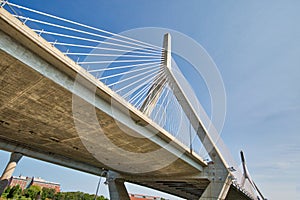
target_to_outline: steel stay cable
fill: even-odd
[[[153,82],[152,84],[148,85],[146,89],[147,90],[142,92],[144,92],[141,97],[139,94],[139,98],[134,105],[135,106],[138,108],[140,103],[142,103],[139,101],[143,100],[143,98],[145,94],[146,96],[144,99],[145,100],[149,94],[149,92],[152,86],[153,86]],[[159,70],[162,71],[157,75],[156,76],[154,82],[155,80],[155,82],[160,79],[163,78],[164,75],[163,70],[164,69]]]
[[[128,74],[135,72],[136,72],[144,70],[153,68],[158,66],[160,65],[152,65],[147,67],[141,68],[140,68],[124,72],[120,73],[107,76],[99,78],[99,80],[107,79],[123,75]]]
[[[154,45],[138,40],[121,35],[107,31],[97,28],[90,26],[77,22],[59,17],[49,14],[39,11],[22,6],[12,3],[8,2],[6,3],[8,4],[15,7],[32,12],[42,15],[59,20],[76,25],[83,27],[100,32],[108,34],[122,38],[128,40],[140,43],[140,45],[142,44],[146,46],[148,46],[148,48],[153,48],[161,50],[163,50],[164,49],[158,46]]]
[[[163,81],[166,76],[167,75],[163,74],[162,78],[159,82],[154,88],[153,90],[154,90],[160,85],[161,81]],[[145,99],[147,99],[150,94],[151,94],[150,91],[149,92]],[[149,107],[149,104],[148,103],[145,107],[146,109],[148,105]],[[138,107],[141,105],[136,106]],[[149,100],[152,101],[152,100],[153,99]],[[151,90],[151,89],[150,88],[150,90]]]
[[[68,46],[82,48],[93,49],[106,50],[111,51],[115,51],[129,53],[133,52],[137,54],[151,55],[155,55],[158,56],[161,54],[156,54],[147,52],[131,51],[122,50],[120,49],[110,48],[94,46],[86,45],[81,45],[69,43],[57,42],[49,42],[50,44],[55,45]]]
[[[152,70],[150,70],[143,73],[138,74],[134,76],[124,79],[120,80],[122,81],[115,82],[106,86],[110,87],[116,84],[121,83],[125,81],[127,81],[133,78],[135,78],[148,73],[151,72],[156,71],[154,70],[158,70],[155,68]]]
[[[130,49],[139,50],[147,52],[155,53],[159,53],[159,52],[151,50],[150,50],[143,48],[138,48],[130,46],[114,43],[98,40],[83,37],[73,36],[75,35],[70,35],[59,33],[48,31],[41,29],[43,30],[35,29],[31,29],[34,31],[41,34],[53,35],[61,37],[70,38],[85,41],[94,42],[100,44],[106,44],[120,47],[124,47]]]
[[[148,75],[144,77],[143,78],[129,84],[124,87],[119,89],[118,92],[119,92],[131,86],[140,82],[142,81],[140,80],[143,80],[149,77],[151,75]],[[153,75],[152,73],[151,76]]]
[[[70,55],[85,56],[92,56],[109,57],[131,57],[129,58],[133,57],[148,58],[161,58],[161,56],[148,56],[134,55],[118,54],[96,54],[90,53],[74,52],[62,52],[66,55]]]
[[[105,68],[90,70],[87,71],[91,73],[96,72],[108,71],[112,70],[123,69],[130,68],[138,66],[145,66],[153,64],[158,64],[161,62],[153,62],[149,63],[145,63],[130,65],[126,65],[114,67],[108,68],[105,67]]]
[[[153,119],[155,120],[153,121],[155,121],[158,114],[163,106],[166,99],[169,94],[169,90],[165,87],[165,90],[167,90],[167,94],[166,92],[165,96],[162,101],[160,106],[159,106],[158,110]]]
[[[133,88],[130,90],[124,95],[123,94],[123,98],[127,99],[125,98],[130,97],[128,96],[134,93],[132,92],[139,90],[141,87],[142,89],[128,100],[129,103],[131,103],[131,99],[132,99],[141,92],[143,92],[144,89],[145,91],[145,89],[152,80],[155,79],[156,76],[152,76],[154,77],[149,78],[147,81],[142,84],[139,84],[137,87]],[[138,83],[138,81],[135,82]]]
[[[161,64],[161,59],[151,59],[147,60],[114,60],[108,61],[110,60],[100,61],[93,61],[79,62],[76,63],[80,64],[85,64],[83,65],[90,64],[103,64],[118,63],[127,63],[142,62],[147,62],[160,61],[159,64],[160,62]]]
[[[137,46],[144,48],[150,48],[149,46],[134,44],[136,43],[129,42],[122,40],[106,36],[89,32],[81,30],[68,27],[57,24],[55,24],[48,22],[43,21],[31,18],[18,15],[12,15],[18,18],[26,19],[26,20],[46,25],[63,29],[68,30],[75,31],[73,32],[83,33],[88,35],[95,36],[100,38],[113,40],[116,41],[121,42],[132,45]],[[160,52],[159,50],[155,50],[156,52]],[[153,49],[152,47],[151,49]]]
[[[153,79],[156,79],[156,77],[161,75],[161,73],[162,75],[161,70],[159,70],[156,75],[155,75],[145,82],[144,83],[144,84],[138,86],[129,91],[130,94],[132,90],[141,88],[141,86],[142,88],[145,84],[146,86],[136,94],[131,99],[130,98],[128,102],[132,103],[130,102],[133,101],[133,98],[135,98],[135,96],[139,96],[139,93],[144,92],[145,88],[149,87],[148,83],[149,84]],[[139,80],[131,84],[132,85],[136,84],[137,83],[141,81]],[[127,96],[124,98],[127,98],[128,94],[124,95]],[[151,85],[150,86],[151,88]]]
[[[160,86],[161,83],[161,87],[164,87],[164,85],[166,82],[166,80],[162,79],[161,79],[159,83],[159,84],[156,85],[154,89],[154,90]],[[146,104],[145,109],[148,108],[149,105],[154,101],[155,97],[154,95],[154,97],[150,99],[150,101]],[[163,79],[165,77],[164,75]],[[148,98],[148,97],[149,96],[145,97]]]
[[[151,81],[155,81],[158,77],[159,76],[161,76],[162,72],[163,71],[159,72],[158,73],[158,74],[154,76],[143,84],[134,88],[136,90],[142,87],[144,88],[142,89],[132,97],[129,100],[130,103],[134,101],[135,101],[136,98],[140,96],[140,94],[142,94],[146,90],[151,89],[149,88],[153,85],[149,84]],[[129,95],[126,95],[126,99],[127,97]],[[130,92],[132,91],[131,89]]]

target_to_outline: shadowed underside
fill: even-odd
[[[89,140],[90,145],[97,145],[101,151],[101,146],[105,146],[105,144],[94,144],[92,135],[98,132],[97,128],[89,127],[90,138],[80,138],[76,130],[72,113],[72,94],[68,91],[17,60],[0,50],[0,75],[1,79],[0,102],[0,141],[9,144],[45,154],[44,160],[48,160],[47,155],[55,154],[79,162],[99,168],[112,169],[100,162],[90,153],[82,142],[84,139]],[[159,146],[145,138],[135,138],[126,134],[119,128],[114,119],[108,116],[99,110],[97,110],[97,117],[106,136],[112,140],[115,145],[128,151],[139,153],[156,150]],[[177,176],[189,174],[195,174],[199,171],[178,158],[174,163],[159,170],[151,172],[151,176]],[[152,160],[153,163],[161,161],[162,157],[157,157],[156,160]],[[103,156],[111,156],[106,154],[106,150],[102,149]],[[12,150],[3,146],[1,148],[7,150]],[[167,156],[175,156],[171,154]],[[36,155],[28,155],[34,157]]]

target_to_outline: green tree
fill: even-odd
[[[24,193],[25,197],[33,199],[35,199],[37,195],[41,193],[42,191],[41,187],[39,186],[33,185],[31,186],[27,189],[24,190]]]
[[[44,200],[47,198],[50,199],[54,199],[55,194],[55,190],[51,188],[42,188],[42,194],[41,199]]]
[[[15,186],[14,186],[10,189],[8,193],[7,198],[16,198],[20,195],[22,194],[22,190],[20,186],[21,185],[17,185]]]
[[[4,193],[9,193],[11,189],[11,187],[9,186],[5,189]]]
[[[77,191],[78,192],[64,192],[56,193],[54,199],[55,200],[94,200],[94,195],[89,194]],[[96,198],[98,199],[96,200],[108,200],[108,199],[102,196],[100,196]]]
[[[97,197],[97,199],[95,200],[110,200],[108,199],[101,195],[102,196]]]
[[[2,194],[1,197],[6,198],[9,193],[11,189],[11,188],[9,185]],[[1,199],[1,198],[0,197],[0,199]]]
[[[64,200],[65,198],[64,199],[65,195],[65,194],[61,192],[59,192],[55,194],[54,199],[55,200]]]

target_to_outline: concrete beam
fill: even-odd
[[[1,149],[12,152],[18,152],[22,154],[23,155],[33,158],[60,165],[66,167],[82,171],[96,175],[102,175],[105,171],[107,171],[102,168],[98,168],[94,166],[88,165],[90,164],[78,162],[73,159],[67,158],[62,156],[47,152],[38,151],[34,149],[34,150],[29,147],[24,147],[12,144],[7,143],[9,142],[4,141],[0,141],[0,149]]]
[[[17,153],[13,152],[14,153],[11,153],[10,159],[0,179],[0,196],[1,196],[5,189],[8,185],[9,184],[9,180],[12,176],[15,169],[19,161],[22,157],[23,155],[21,153]]]

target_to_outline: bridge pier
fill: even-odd
[[[217,155],[217,154],[214,148],[211,152],[213,162],[209,164],[207,170],[206,168],[204,173],[205,173],[208,178],[209,178],[210,182],[208,186],[202,195],[199,200],[225,200],[231,185],[232,181],[230,178],[230,173],[223,163],[221,158]]]
[[[125,182],[123,179],[119,178],[117,178],[115,173],[109,171],[107,179],[109,191],[110,199],[113,200],[130,200],[127,190],[124,183]]]
[[[9,179],[11,178],[14,171],[17,165],[17,164],[22,157],[23,156],[22,154],[13,152],[14,153],[11,153],[10,159],[0,179],[0,196],[1,196],[5,189],[8,185],[9,183]]]
[[[220,176],[217,180],[215,179],[211,181],[211,182],[205,190],[199,200],[225,200],[231,184],[230,183],[228,179],[229,178],[224,177],[225,179],[226,180],[222,180],[222,179]]]

